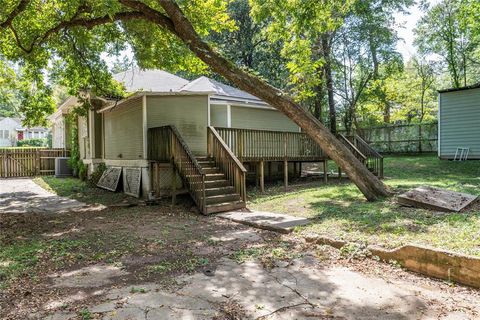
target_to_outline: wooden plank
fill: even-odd
[[[397,197],[397,202],[403,205],[423,208],[441,211],[448,211],[459,212],[479,197],[479,196],[442,189],[426,186],[422,186],[402,194]]]
[[[260,183],[260,192],[263,193],[264,193],[265,190],[264,185],[264,162],[262,159],[259,163]]]

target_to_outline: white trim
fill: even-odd
[[[147,160],[148,155],[147,154],[147,148],[148,146],[147,137],[147,97],[148,96],[144,95],[142,97],[142,114],[143,138],[143,158]]]
[[[441,114],[441,97],[442,93],[439,93],[438,96],[438,102],[437,121],[437,153],[438,157],[441,157],[441,132],[440,130],[441,126],[441,119],[442,121]]]
[[[229,103],[227,106],[227,128],[231,128],[232,119],[231,118],[231,106]]]
[[[88,130],[89,132],[90,152],[90,158],[93,158],[93,154],[94,154],[96,149],[95,142],[95,136],[94,117],[94,111],[90,110],[88,112],[88,120],[89,126]]]
[[[211,126],[211,108],[210,99],[210,95],[208,95],[207,98],[207,126]]]

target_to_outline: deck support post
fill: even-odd
[[[284,162],[284,183],[285,191],[287,191],[288,185],[288,160],[285,159]]]
[[[264,185],[264,161],[262,158],[259,163],[259,171],[260,177],[259,175],[260,181],[260,192],[263,193],[264,193],[265,190]]]
[[[323,167],[324,175],[323,179],[326,184],[328,181],[328,160],[325,159],[323,162]]]
[[[172,160],[172,171],[171,184],[172,202],[172,206],[175,206],[176,204],[176,177],[177,173],[176,168]]]
[[[303,177],[302,176],[302,164],[304,163],[300,162],[299,163],[299,178]]]
[[[338,167],[338,179],[340,180],[342,176],[342,172],[340,167]]]

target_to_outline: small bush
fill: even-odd
[[[99,180],[103,174],[106,169],[106,166],[103,162],[96,167],[94,171],[91,175],[88,181],[90,185],[95,186],[96,186]]]
[[[26,139],[18,141],[17,142],[17,146],[20,147],[46,147],[47,145],[47,139],[45,138],[33,138],[29,139]]]

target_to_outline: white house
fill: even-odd
[[[0,147],[10,147],[15,146],[18,139],[17,132],[17,128],[21,127],[21,123],[20,119],[14,118],[10,118],[0,118]]]

